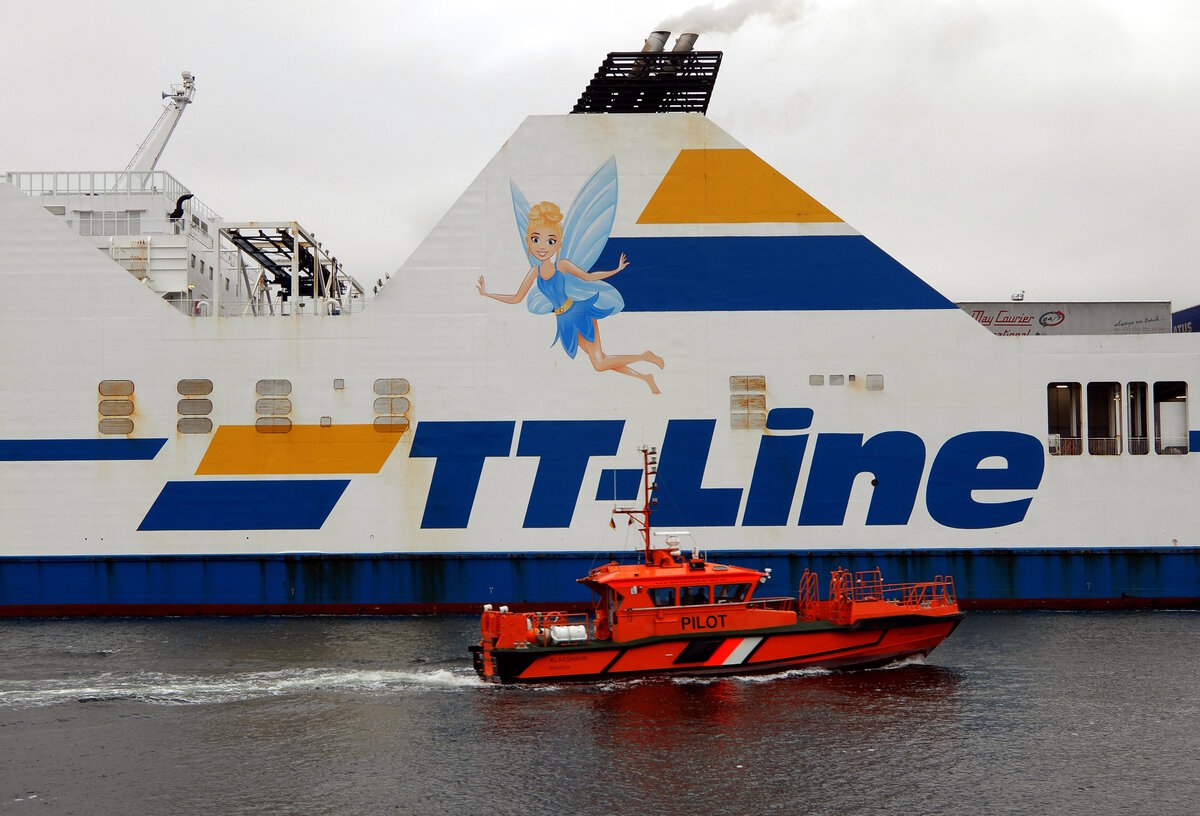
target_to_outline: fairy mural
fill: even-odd
[[[582,348],[596,371],[613,371],[643,380],[654,394],[661,393],[652,374],[631,367],[641,361],[663,369],[664,359],[648,350],[640,354],[608,354],[603,350],[598,321],[621,311],[625,304],[618,290],[604,280],[630,266],[623,252],[615,269],[592,271],[610,235],[614,223],[617,200],[617,171],[615,158],[608,159],[585,183],[564,215],[556,203],[543,201],[531,206],[515,182],[510,181],[516,226],[531,267],[514,293],[499,294],[487,291],[483,275],[476,282],[480,295],[511,305],[526,300],[527,309],[535,315],[554,313],[556,324],[555,339],[572,360]]]

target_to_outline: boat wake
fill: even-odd
[[[485,685],[470,669],[437,669],[420,671],[360,670],[311,668],[233,674],[222,676],[185,676],[146,672],[125,676],[109,673],[84,678],[20,681],[0,687],[0,708],[30,708],[66,703],[87,703],[130,701],[159,705],[206,705],[317,692],[362,694],[381,694],[445,690],[449,691]]]
[[[830,674],[831,670],[819,668],[799,668],[776,672],[759,674],[712,676],[690,677],[680,677],[672,678],[672,682],[678,685],[705,685],[723,682],[732,682],[742,684],[759,684],[800,677],[812,677]]]

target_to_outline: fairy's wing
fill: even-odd
[[[528,311],[534,314],[546,314],[551,312],[554,308],[552,303],[540,290],[535,284],[530,290],[526,298],[526,304]]]
[[[526,248],[526,236],[529,220],[530,205],[527,199],[517,185],[510,178],[510,187],[519,241],[532,267],[539,263]]]
[[[589,271],[600,255],[610,235],[614,222],[617,203],[617,169],[615,157],[610,157],[593,174],[579,191],[567,212],[564,223],[560,258],[569,260],[585,271]]]
[[[610,315],[620,312],[624,306],[623,298],[617,289],[603,281],[586,281],[568,273],[565,277],[565,290],[568,297],[575,301],[584,301],[597,294],[596,306],[608,310]]]
[[[525,249],[530,207],[528,201],[515,182],[510,179],[510,187],[519,240]],[[531,288],[526,300],[527,309],[533,314],[545,314],[551,312],[554,308],[551,302],[536,285]],[[526,249],[524,250],[531,267],[538,264],[537,259]]]

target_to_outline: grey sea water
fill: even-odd
[[[928,660],[851,674],[804,671],[751,679],[631,681],[537,688],[495,687],[476,681],[465,650],[478,631],[471,617],[0,621],[0,814],[869,814],[1200,814],[1200,612],[1138,613],[974,613]]]

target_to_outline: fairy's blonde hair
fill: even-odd
[[[556,234],[561,238],[563,215],[558,205],[552,202],[544,201],[532,206],[529,213],[529,221],[526,232],[527,236],[536,227],[548,229]]]

